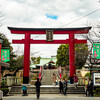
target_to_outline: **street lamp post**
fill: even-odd
[[[2,41],[3,41],[1,37],[0,38],[0,62],[1,60],[1,53]],[[0,89],[1,87],[1,65],[0,67]]]

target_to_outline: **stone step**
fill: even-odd
[[[58,74],[58,70],[56,69],[52,70],[43,70],[43,74],[41,83],[44,85],[51,85],[52,83],[52,79],[53,73]]]
[[[50,87],[46,86],[42,86],[41,88],[40,86],[40,93],[43,94],[59,94],[59,87],[57,86],[48,86]],[[74,87],[68,87],[67,94],[85,94],[85,91],[83,86],[79,86],[81,87],[77,86],[79,87],[75,90]],[[22,92],[22,86],[14,86],[12,87],[11,88],[11,89],[9,93],[9,95],[22,94],[21,90]],[[28,94],[35,94],[36,92],[36,87],[34,86],[27,86]],[[72,90],[72,88],[73,88],[73,89]]]

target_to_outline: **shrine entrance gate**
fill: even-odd
[[[25,39],[19,40],[12,40],[12,43],[23,44],[24,44],[24,62],[23,77],[23,84],[28,84],[29,82],[29,73],[30,57],[30,44],[69,44],[69,65],[70,69],[69,67],[70,71],[70,83],[73,84],[73,79],[75,71],[76,73],[75,60],[75,44],[83,43],[87,43],[87,40],[79,40],[74,38],[75,34],[84,34],[88,33],[91,28],[91,27],[74,28],[20,28],[12,27],[8,27],[8,29],[9,29],[11,33],[16,34],[25,34]],[[63,40],[53,40],[52,38],[53,34],[69,34],[69,39]],[[46,34],[47,38],[46,36],[47,40],[38,40],[30,39],[31,34]]]

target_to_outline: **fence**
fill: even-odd
[[[21,77],[8,76],[6,77],[2,77],[2,80],[0,81],[5,81],[7,86],[20,85],[21,85]],[[88,78],[79,77],[78,84],[81,85],[85,85],[85,80]],[[31,79],[31,81],[32,81],[32,80]]]
[[[7,86],[17,85],[21,85],[21,78],[20,77],[8,76],[6,77],[2,77],[2,80],[0,81],[5,81]]]

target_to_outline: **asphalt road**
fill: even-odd
[[[47,94],[48,95],[44,94],[45,95],[42,94],[39,100],[100,100],[100,97],[87,97],[80,95],[73,95],[75,94],[71,95],[64,96],[62,95],[56,95],[52,94],[54,95],[50,94],[49,95]],[[11,96],[3,97],[3,100],[37,100],[36,97],[36,95],[23,96],[19,95],[21,96],[17,95],[19,96]]]

